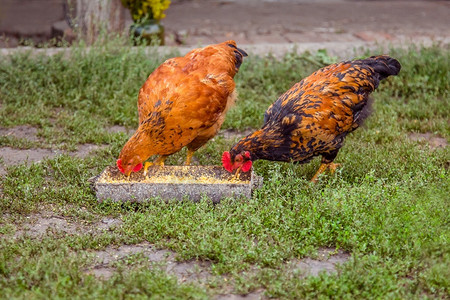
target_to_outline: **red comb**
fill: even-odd
[[[251,169],[252,165],[252,161],[248,161],[246,162],[242,165],[241,171],[242,170],[243,172],[247,172]]]
[[[122,166],[122,160],[120,159],[119,158],[116,162],[117,166],[121,173],[124,173],[124,168]]]
[[[227,151],[225,151],[222,156],[222,162],[223,166],[227,171],[232,172],[231,156],[229,152]]]
[[[142,165],[144,164],[140,163],[133,168],[133,172],[137,172],[144,166]]]

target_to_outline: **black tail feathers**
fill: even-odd
[[[242,49],[238,48],[234,45],[232,44],[228,44],[228,46],[233,47],[231,48],[236,49],[235,54],[239,53],[240,54],[244,57],[246,57],[249,55]]]
[[[379,80],[382,80],[392,75],[397,75],[401,69],[401,65],[398,60],[386,55],[379,56],[373,56],[369,58],[358,61],[359,63],[370,66],[375,72],[379,74]]]
[[[237,71],[239,69],[242,63],[243,59],[243,57],[247,57],[248,55],[245,51],[241,49],[236,47],[236,46],[232,44],[228,44],[228,46],[232,47],[234,50],[235,48],[234,53],[236,60],[235,66]]]

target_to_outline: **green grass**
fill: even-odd
[[[87,179],[113,163],[127,138],[125,134],[108,132],[108,126],[119,125],[134,128],[137,122],[136,102],[138,90],[150,72],[165,59],[153,52],[147,53],[141,47],[133,50],[111,42],[87,51],[82,47],[73,47],[71,55],[42,56],[19,54],[0,58],[0,125],[5,127],[26,124],[38,127],[41,147],[71,149],[82,142],[108,145],[85,159],[62,156],[29,166],[8,167],[8,174],[1,179],[0,222],[0,298],[80,298],[84,299],[149,297],[160,298],[208,298],[230,287],[237,293],[247,293],[262,288],[269,297],[300,299],[305,298],[404,298],[448,298],[450,293],[449,167],[450,155],[448,148],[430,149],[422,143],[411,141],[407,135],[412,132],[430,132],[448,140],[450,136],[449,50],[436,47],[389,51],[404,65],[400,75],[383,82],[375,93],[375,111],[362,128],[350,135],[336,161],[344,165],[334,176],[325,176],[315,185],[308,182],[320,163],[317,159],[305,166],[261,161],[255,163],[255,171],[264,177],[264,186],[250,199],[226,200],[215,206],[206,199],[199,203],[150,201],[144,204],[98,203],[90,189]],[[283,91],[333,58],[320,54],[299,56],[291,53],[283,59],[248,57],[236,78],[240,99],[229,115],[223,127],[236,129],[257,128],[262,122],[264,111]],[[98,280],[85,272],[92,263],[91,253],[111,245],[134,244],[144,241],[175,251],[180,261],[198,259],[212,262],[213,278],[206,284],[178,283],[174,277],[138,258],[118,263],[114,276],[107,280]],[[64,234],[51,231],[39,239],[15,234],[27,221],[27,215],[48,210],[75,223],[94,227],[105,216],[121,219],[123,223],[110,230]],[[334,247],[351,253],[351,259],[335,273],[304,278],[286,268],[288,261],[314,255],[319,247]],[[201,164],[218,164],[221,153],[236,141],[217,137],[196,154]],[[36,147],[36,143],[10,138],[0,138],[0,145],[21,148]],[[183,152],[170,158],[169,163],[182,163]]]

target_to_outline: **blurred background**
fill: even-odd
[[[234,39],[240,44],[262,44],[349,42],[401,42],[430,43],[437,42],[448,44],[450,35],[450,1],[414,0],[400,1],[352,0],[160,0],[169,7],[161,10],[163,14],[157,16],[150,14],[162,31],[163,43],[170,46],[195,46],[219,42],[228,39]],[[81,38],[88,43],[95,41],[102,32],[125,34],[130,34],[130,26],[134,24],[131,5],[141,5],[136,9],[142,9],[152,1],[100,0],[0,0],[0,47],[4,48],[25,45],[44,46],[62,46]],[[61,43],[62,39],[68,43]]]

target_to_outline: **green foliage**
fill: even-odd
[[[2,259],[0,263],[0,286],[2,290],[0,298],[5,299],[19,298],[24,299],[48,299],[52,298],[69,299],[127,299],[139,297],[156,299],[167,298],[173,299],[188,298],[206,299],[206,293],[190,284],[179,284],[175,278],[169,276],[159,269],[151,267],[147,264],[126,266],[126,265],[119,266],[118,271],[109,280],[99,281],[91,274],[87,273],[83,270],[88,266],[89,255],[74,255],[66,244],[61,245],[61,240],[53,238],[45,238],[40,241],[24,238],[15,243],[7,243],[4,239],[0,241],[0,255]],[[12,264],[11,259],[16,260]]]
[[[106,124],[130,127],[137,125],[137,91],[148,76],[165,58],[154,52],[152,48],[136,47],[132,49],[120,46],[123,41],[113,41],[105,45],[94,47],[91,51],[82,46],[71,48],[70,56],[63,51],[51,57],[44,55],[33,55],[29,52],[19,53],[5,58],[0,65],[0,97],[2,101],[0,112],[0,126],[9,126],[28,124],[39,128],[39,134],[50,143],[68,147],[80,143],[110,143],[113,137],[106,129]],[[2,144],[13,143],[8,141],[2,141]]]
[[[170,0],[121,0],[122,4],[129,9],[132,17],[135,22],[144,22],[147,20],[159,20],[165,17],[164,11],[169,8],[170,4]]]
[[[449,298],[449,208],[450,178],[448,168],[450,157],[448,147],[433,149],[409,139],[410,132],[430,132],[444,138],[449,139],[449,53],[447,49],[429,48],[394,49],[389,53],[403,63],[401,74],[383,82],[375,93],[374,113],[362,128],[349,135],[336,161],[344,165],[335,175],[325,175],[315,185],[308,182],[318,166],[318,160],[302,165],[257,161],[254,170],[264,177],[264,186],[249,199],[228,199],[215,206],[206,199],[198,203],[149,201],[141,204],[108,202],[98,203],[91,191],[87,180],[113,162],[128,137],[122,133],[109,133],[108,127],[116,124],[134,128],[137,122],[136,105],[137,92],[146,78],[165,58],[143,48],[129,49],[112,42],[102,46],[95,46],[88,51],[82,46],[72,48],[70,55],[62,53],[51,57],[26,53],[3,57],[0,61],[0,126],[27,124],[39,127],[38,134],[46,147],[70,148],[80,143],[107,144],[85,160],[63,155],[39,163],[8,168],[8,173],[0,179],[0,282],[1,298],[188,298],[203,299],[230,289],[237,293],[247,293],[263,288],[266,296],[283,299],[364,298]],[[317,54],[288,54],[283,59],[247,57],[236,77],[239,100],[228,116],[223,128],[232,129],[257,128],[261,124],[265,109],[284,91],[322,65],[336,60],[322,52]],[[180,283],[146,260],[133,258],[117,263],[110,279],[98,280],[86,271],[92,264],[92,252],[110,246],[138,243],[143,241],[175,251],[179,260],[199,259],[211,262],[212,279],[206,284]],[[75,223],[95,228],[102,217],[119,218],[123,223],[107,231],[62,234],[51,230],[39,239],[18,233],[29,216],[44,210],[50,211]],[[305,278],[289,269],[287,262],[313,255],[319,247],[338,248],[351,254],[351,260],[339,267],[337,273]],[[196,153],[200,164],[218,164],[221,153],[237,141],[238,137],[231,139],[217,137]],[[29,149],[38,145],[10,138],[1,138],[1,145]],[[181,164],[185,151],[170,157],[168,164]]]

